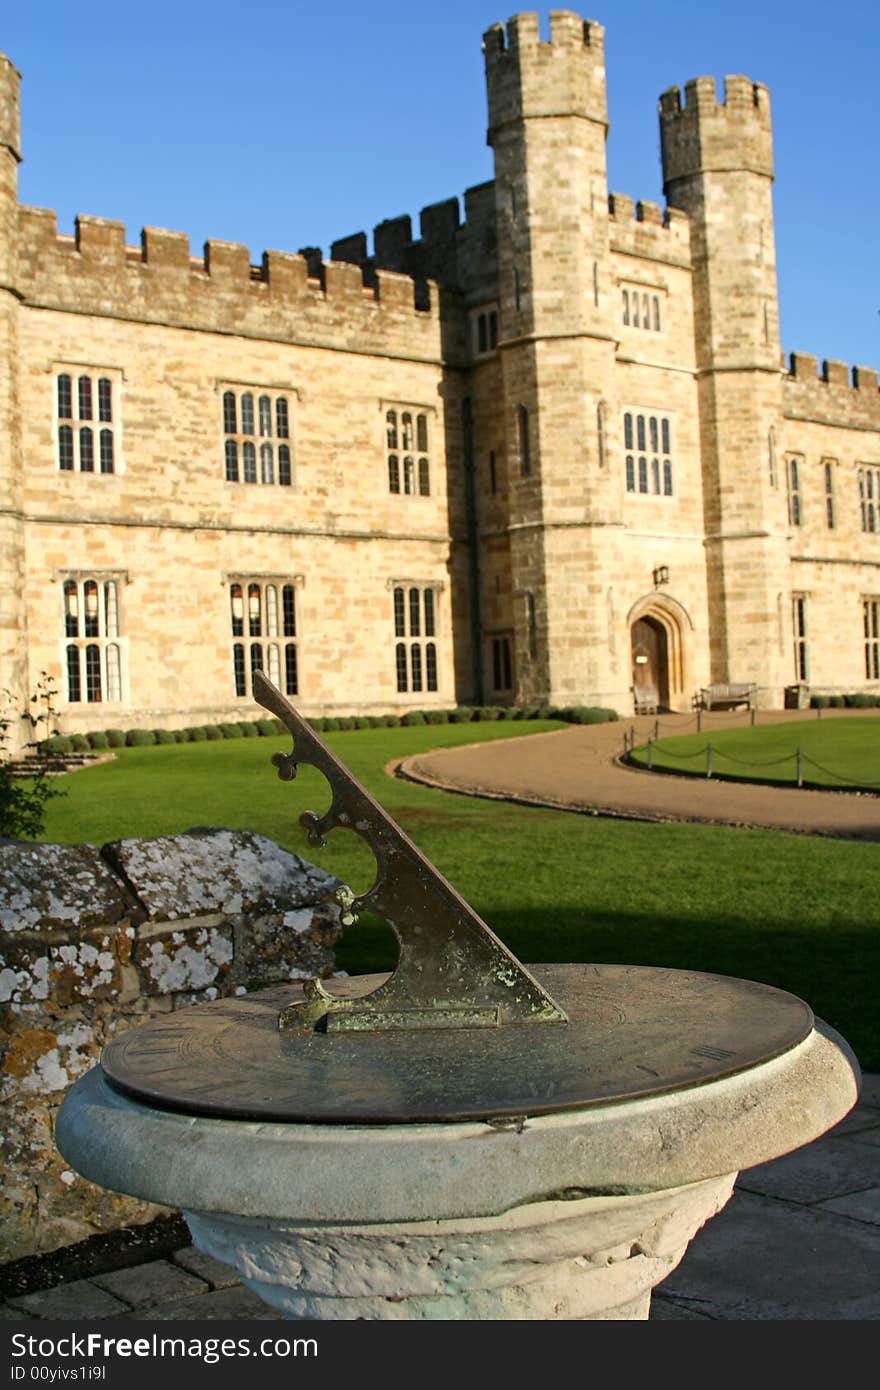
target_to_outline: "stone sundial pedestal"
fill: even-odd
[[[850,1110],[858,1094],[858,1067],[846,1043],[794,996],[760,984],[704,974],[633,966],[521,965],[266,680],[255,678],[261,700],[293,733],[294,752],[273,759],[286,780],[306,761],[325,773],[334,797],[326,814],[301,818],[315,844],[336,826],[360,833],[376,855],[378,877],[361,897],[340,889],[343,921],[370,907],[392,924],[401,947],[394,974],[296,985],[188,1009],[126,1033],[106,1047],[99,1065],[70,1090],[59,1113],[55,1141],[68,1162],[94,1183],[183,1210],[197,1247],[228,1263],[280,1315],[300,1319],[645,1319],[652,1289],[676,1266],[696,1230],[727,1203],[738,1170],[774,1158],[818,1137]]]

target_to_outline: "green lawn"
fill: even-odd
[[[880,790],[880,718],[867,716],[863,718],[833,719],[721,730],[683,736],[665,736],[651,743],[651,763],[655,770],[706,777],[707,749],[711,745],[711,775],[722,779],[797,785],[797,747],[801,749],[802,785],[809,787]],[[641,767],[648,766],[648,750],[645,744],[634,751],[630,759]]]
[[[520,958],[527,961],[596,961],[653,964],[710,971],[764,981],[798,993],[850,1040],[867,1070],[880,1070],[880,1026],[876,982],[880,977],[880,854],[869,844],[730,828],[638,823],[534,809],[446,794],[385,776],[388,761],[423,749],[542,731],[554,725],[503,723],[355,731],[326,735],[329,744]],[[291,746],[287,737],[121,750],[116,761],[64,777],[65,798],[50,802],[45,840],[103,840],[176,832],[197,824],[252,828],[317,861],[361,891],[371,883],[372,857],[355,835],[335,831],[324,851],[310,850],[296,819],[303,810],[323,811],[330,801],[325,782],[314,769],[304,767],[294,783],[280,783],[269,761],[272,751]],[[349,932],[337,955],[340,966],[353,973],[394,966],[395,942],[385,925],[364,919]]]

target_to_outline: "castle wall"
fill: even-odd
[[[23,503],[27,520],[27,592],[32,625],[30,680],[44,667],[60,676],[63,639],[62,583],[69,574],[123,572],[120,631],[126,657],[125,697],[117,710],[83,702],[64,711],[67,729],[154,718],[159,725],[183,709],[229,716],[243,703],[233,699],[229,583],[232,575],[295,581],[301,704],[311,710],[394,708],[399,703],[395,680],[391,579],[437,586],[439,689],[412,703],[455,702],[447,564],[450,542],[446,446],[446,405],[438,362],[329,350],[51,310],[32,310],[24,315],[21,409],[26,470]],[[120,413],[115,473],[59,471],[53,418],[56,371],[81,366],[118,373]],[[285,393],[291,407],[292,487],[225,481],[222,395],[228,384]],[[385,413],[389,404],[419,408],[429,421],[430,496],[389,494]]]

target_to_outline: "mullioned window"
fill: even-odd
[[[293,582],[240,578],[229,583],[229,596],[232,645],[232,669],[234,693],[239,699],[252,696],[253,676],[256,671],[264,672],[273,683],[287,695],[299,694],[298,643],[295,586]]]
[[[293,481],[292,467],[291,408],[289,397],[274,392],[227,388],[222,394],[222,418],[224,441],[224,468],[226,481],[250,484],[291,486]]]
[[[655,412],[629,410],[623,416],[624,436],[626,492],[668,496],[673,496],[673,463],[671,443],[671,422],[669,417]]]
[[[119,444],[118,433],[118,386],[116,378],[108,372],[70,368],[58,371],[55,377],[55,411],[58,470],[66,472],[112,474],[118,471]]]

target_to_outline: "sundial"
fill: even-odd
[[[640,966],[520,963],[267,678],[256,672],[253,693],[291,731],[293,749],[272,758],[283,781],[291,780],[302,763],[323,773],[333,795],[327,812],[300,817],[312,844],[323,844],[331,830],[347,830],[361,836],[376,858],[376,878],[360,896],[343,887],[337,891],[344,924],[353,928],[359,913],[369,909],[388,921],[399,942],[399,962],[392,974],[309,981],[191,1008],[127,1032],[106,1047],[100,1060],[104,1076],[117,1091],[156,1108],[214,1117],[347,1125],[438,1123],[477,1119],[504,1122],[704,1086],[788,1053],[811,1034],[814,1020],[809,1006],[791,994],[754,982],[694,972]]]

